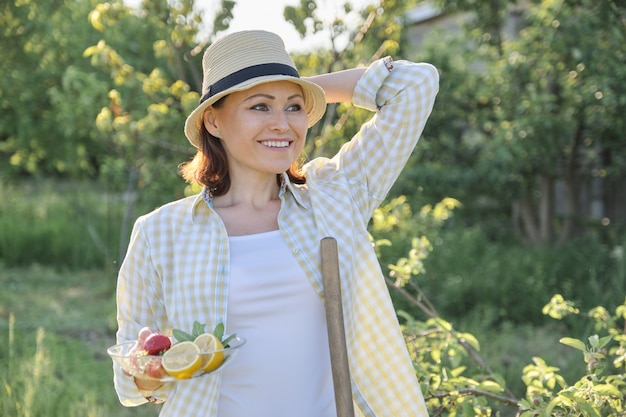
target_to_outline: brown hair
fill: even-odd
[[[213,196],[217,196],[224,195],[230,189],[230,178],[226,153],[220,140],[209,133],[202,122],[199,129],[199,144],[197,152],[192,160],[180,165],[179,170],[180,175],[189,183],[196,183],[201,185],[210,189]],[[300,160],[296,160],[286,172],[291,182],[297,184],[306,184],[306,177],[301,168],[301,164]],[[214,103],[212,107],[218,107],[222,104],[225,97]],[[277,175],[277,183],[281,185],[280,175]]]

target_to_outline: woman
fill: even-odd
[[[209,330],[222,321],[228,333],[236,333],[248,341],[235,358],[222,372],[164,385],[128,376],[115,368],[115,385],[121,402],[129,407],[150,401],[164,403],[161,416],[256,416],[323,417],[336,416],[321,281],[319,243],[327,235],[337,239],[346,332],[354,402],[357,416],[427,416],[426,408],[375,253],[370,243],[366,227],[374,211],[388,193],[417,142],[433,106],[438,87],[438,72],[431,65],[381,59],[367,67],[301,79],[279,36],[263,31],[244,31],[225,36],[208,47],[203,58],[204,81],[202,102],[187,118],[184,134],[198,150],[194,160],[182,167],[182,177],[205,187],[201,194],[170,203],[137,220],[118,280],[118,342],[135,339],[144,325],[169,335],[176,328],[190,331],[195,321],[208,324]],[[377,113],[332,159],[316,158],[300,169],[297,163],[304,145],[307,129],[321,119],[327,102],[349,102]]]

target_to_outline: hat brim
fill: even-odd
[[[289,81],[299,85],[302,89],[304,97],[305,108],[308,118],[308,128],[317,123],[322,117],[326,110],[326,98],[323,89],[318,85],[310,81],[290,76],[282,75],[268,75],[247,80],[215,95],[203,102],[190,113],[185,122],[184,131],[187,138],[192,145],[198,148],[200,143],[200,135],[199,131],[201,127],[203,114],[208,107],[223,97],[232,93],[246,90],[261,84],[278,81]]]

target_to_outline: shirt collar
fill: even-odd
[[[208,207],[205,201],[204,196],[204,191],[197,194],[193,200],[192,204],[190,208],[190,214],[192,223],[195,223],[196,218],[199,214],[199,210],[207,210],[212,211],[212,208]]]
[[[304,200],[302,197],[301,190],[302,186],[299,186],[291,182],[288,175],[284,172],[281,176],[283,185],[281,188],[281,193],[278,195],[284,200],[284,191],[288,190],[298,205],[305,209],[309,209],[310,207]]]
[[[298,205],[305,209],[310,209],[309,205],[304,201],[300,191],[300,187],[290,181],[289,176],[285,173],[281,174],[282,184],[279,196],[283,201],[285,197],[285,191],[289,191]],[[201,192],[196,195],[190,208],[190,215],[192,220],[195,224],[195,220],[199,214],[200,210],[207,210],[212,213],[213,211],[208,191],[205,186]]]

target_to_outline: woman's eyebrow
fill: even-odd
[[[243,101],[248,101],[258,97],[261,97],[273,100],[277,98],[276,97],[270,94],[264,93],[258,93],[248,97]],[[296,93],[286,98],[289,100],[291,100],[295,98],[304,98],[302,94],[300,93]]]

